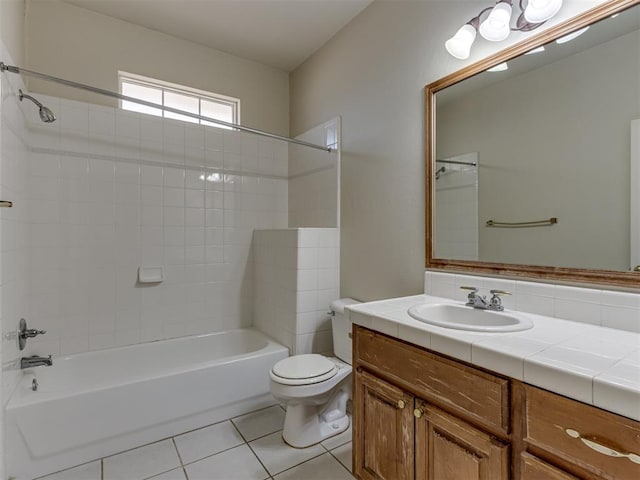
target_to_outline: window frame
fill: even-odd
[[[185,120],[166,117],[166,113],[173,113],[165,111],[165,93],[168,92],[196,98],[198,99],[198,115],[202,116],[202,100],[206,101],[232,107],[233,120],[229,123],[240,125],[241,100],[237,98],[169,82],[123,71],[118,71],[118,84],[119,92],[122,96],[123,87],[123,83],[127,83],[160,90],[162,98],[161,110],[162,114],[157,116],[161,118],[167,118],[179,121],[187,121]],[[207,126],[212,126],[207,124],[208,120],[197,119],[197,122],[186,122]],[[123,108],[123,100],[119,98],[119,109],[127,111],[134,111]],[[221,125],[214,125],[218,128],[231,128]]]

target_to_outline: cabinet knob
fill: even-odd
[[[423,409],[417,408],[413,410],[414,417],[419,418],[421,418],[424,413]]]
[[[405,401],[401,399],[397,401],[397,407],[400,409],[404,409],[406,405]]]

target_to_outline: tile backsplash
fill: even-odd
[[[424,293],[429,295],[464,301],[468,293],[460,289],[461,286],[475,286],[480,288],[480,294],[488,296],[491,289],[507,290],[511,295],[502,297],[505,308],[509,308],[526,312],[612,328],[640,333],[640,294],[581,287],[576,287],[545,283],[430,271],[425,271]]]

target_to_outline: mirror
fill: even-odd
[[[608,3],[427,86],[427,267],[540,277],[638,287],[640,279],[640,237],[640,5],[626,8],[639,2],[620,1]]]

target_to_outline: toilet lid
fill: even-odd
[[[321,376],[329,378],[334,375],[337,370],[336,365],[324,356],[317,354],[303,354],[286,358],[276,363],[272,369],[273,374],[281,378],[293,380],[297,380],[310,379]]]

